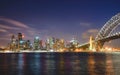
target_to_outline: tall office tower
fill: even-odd
[[[28,41],[25,41],[24,49],[30,49],[32,47],[30,46],[31,44],[30,40],[26,40]]]
[[[34,39],[34,50],[38,50],[39,48],[39,37],[37,35]]]
[[[15,37],[13,34],[11,37],[11,40],[12,42]]]
[[[13,34],[11,37],[11,43],[14,43],[15,41],[15,36]]]
[[[23,46],[24,42],[22,38],[22,33],[18,33],[18,50],[24,49],[23,48]]]
[[[49,44],[50,41],[47,37],[46,43],[45,41],[46,47],[46,49],[49,50],[50,48],[50,42]]]
[[[70,51],[74,51],[77,47],[78,48],[79,43],[78,42],[76,39],[77,38],[72,38],[72,40],[71,40],[69,45]]]
[[[11,38],[10,48],[11,50],[15,50],[16,48],[16,40],[14,35],[12,35]]]
[[[55,42],[55,38],[53,37],[51,37],[49,38],[50,42],[50,49],[54,50],[53,49],[53,46]]]
[[[39,41],[40,49],[43,49],[43,41],[41,40]]]
[[[22,40],[22,33],[18,33],[18,40]]]
[[[64,49],[65,48],[65,44],[64,39],[60,39],[60,49]]]

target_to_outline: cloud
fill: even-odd
[[[0,29],[0,32],[6,32],[8,31],[4,29]]]
[[[80,22],[80,25],[86,27],[87,27],[91,26],[91,23],[84,22]]]
[[[13,20],[11,19],[0,17],[0,20],[3,21],[7,22],[14,25],[15,26],[25,28],[30,28],[28,26],[18,21]]]
[[[11,40],[9,38],[3,37],[1,38],[0,39],[1,40]]]
[[[98,29],[89,29],[88,32],[90,33],[94,33],[92,34],[96,33],[94,34],[98,33]]]
[[[11,31],[11,29],[15,30],[19,30],[20,28],[8,26],[1,24],[0,23],[0,28],[6,29],[10,29]]]
[[[0,31],[3,32],[8,32],[1,35],[0,33],[1,38],[0,41],[4,40],[3,39],[7,41],[4,42],[4,45],[8,45],[6,44],[10,42],[10,40],[9,41],[6,39],[4,39],[4,37],[9,39],[12,37],[10,36],[15,35],[15,36],[17,40],[18,35],[17,37],[17,33],[22,33],[25,37],[22,39],[27,40],[31,40],[32,43],[34,41],[34,37],[37,35],[38,37],[39,35],[41,39],[45,40],[46,38],[46,36],[48,32],[49,31],[44,29],[43,31],[41,28],[41,30],[34,28],[33,28],[28,25],[18,21],[11,19],[5,18],[1,17],[3,18],[0,17],[0,26],[1,30]],[[1,46],[1,42],[0,44]]]
[[[86,31],[87,32],[82,33],[82,38],[85,39],[89,39],[90,36],[93,36],[95,38],[99,30],[97,29],[90,29]]]
[[[24,40],[29,40],[33,41],[35,35],[43,31],[41,30],[39,30],[31,27],[26,24],[23,23],[15,20],[2,17],[0,17],[0,32],[3,32],[1,33],[0,34],[0,38],[1,36],[0,41],[4,41],[3,40],[5,41],[1,44],[0,42],[0,45],[5,45],[6,46],[8,42],[9,44],[10,40],[9,40],[13,34],[14,34],[17,39],[17,33],[21,33],[24,34],[25,37]]]

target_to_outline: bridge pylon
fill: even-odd
[[[89,50],[94,51],[95,51],[95,42],[93,41],[95,41],[93,36],[90,36],[90,40],[89,41],[90,43]]]
[[[95,44],[95,50],[97,51],[101,51],[104,44],[104,42],[100,41],[96,41]]]

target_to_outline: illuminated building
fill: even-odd
[[[47,39],[46,42],[46,49],[48,50],[53,49],[54,44],[55,42],[55,38],[51,37]]]
[[[53,50],[55,51],[59,51],[64,49],[65,47],[64,40],[62,39],[55,39],[54,37],[53,46]]]
[[[18,51],[28,49],[32,49],[32,45],[30,41],[30,40],[25,41],[27,40],[23,40],[23,36],[25,36],[21,34],[23,33],[18,33],[17,37],[18,35],[17,40],[14,35],[11,36],[10,43],[8,43],[8,45],[7,49],[9,49],[13,51]]]
[[[64,39],[61,39],[60,41],[61,49],[64,49],[65,48],[65,44]]]
[[[50,48],[49,40],[48,37],[45,43],[45,46],[48,51]]]
[[[25,49],[24,48],[25,41],[24,40],[20,40],[19,43],[19,49],[21,50]]]
[[[24,49],[23,45],[24,45],[25,42],[22,38],[22,33],[18,33],[18,50]]]
[[[55,41],[53,45],[53,48],[54,50],[58,50],[60,46],[59,39],[55,39]]]
[[[22,33],[18,33],[18,40],[22,40]]]
[[[43,41],[41,39],[39,42],[40,49],[43,49]]]
[[[50,49],[53,49],[53,46],[54,42],[52,37],[49,38]]]
[[[78,45],[78,41],[74,38],[71,38],[73,39],[69,42],[74,45]]]
[[[25,41],[24,49],[31,49],[32,48],[30,40],[26,40],[28,41]]]
[[[37,35],[34,39],[34,50],[38,50],[39,48],[39,37]]]
[[[78,42],[75,38],[71,38],[73,39],[69,42],[68,47],[70,50],[70,51],[74,51],[77,47],[78,48],[79,43]]]
[[[14,35],[12,35],[11,40],[10,46],[10,50],[13,50],[11,51],[16,50],[16,40]]]

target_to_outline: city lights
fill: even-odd
[[[21,40],[20,39],[20,44],[23,44],[25,42]]]
[[[110,42],[111,44],[111,40],[117,39],[120,38],[120,32],[110,35],[110,31],[115,29],[119,24],[118,24],[119,22],[115,20],[119,20],[120,13],[117,14],[110,19],[101,29],[96,36],[97,37],[90,36],[89,41],[86,43],[80,44],[78,40],[75,37],[70,40],[66,42],[67,41],[62,38],[50,37],[46,37],[48,38],[44,40],[39,37],[40,36],[35,36],[33,39],[35,40],[32,42],[29,40],[24,40],[24,34],[22,33],[18,33],[17,37],[16,37],[13,35],[12,35],[9,43],[7,48],[6,49],[8,50],[17,52],[25,50],[34,51],[45,51],[50,52],[48,51],[53,52],[104,52],[102,51],[106,52],[106,51],[110,52],[115,51],[120,51],[110,47],[108,47],[103,48],[103,46],[105,43],[106,42]],[[90,32],[94,32],[92,31],[94,30],[90,31]]]
[[[12,35],[10,44],[8,46],[7,50],[4,51],[8,52],[12,52],[10,51],[17,52],[27,52],[31,51],[32,53],[32,51],[37,52],[89,52],[87,51],[93,52],[97,52],[96,47],[95,49],[96,44],[95,46],[96,43],[95,40],[91,35],[89,41],[90,42],[83,44],[79,44],[79,42],[75,39],[77,38],[71,38],[73,39],[68,42],[64,42],[66,41],[63,39],[59,39],[54,37],[50,37],[44,41],[42,39],[41,40],[39,36],[35,36],[33,44],[32,42],[31,44],[30,40],[25,40],[23,39],[24,35],[22,33],[18,33],[18,37],[17,38],[13,35]],[[109,47],[104,47],[106,48],[102,48],[98,50],[102,52],[104,51],[107,52],[105,51],[110,52],[115,51],[119,51],[119,50]]]
[[[39,39],[38,35],[37,37],[36,35],[35,39]]]

